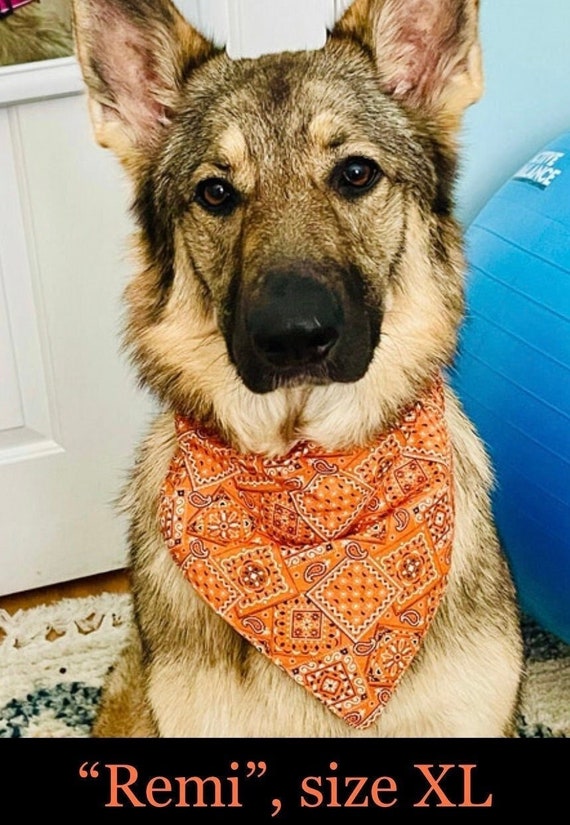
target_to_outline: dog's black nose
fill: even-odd
[[[268,275],[246,315],[246,326],[254,347],[262,358],[274,367],[283,368],[317,364],[325,359],[339,338],[344,320],[342,309],[334,293],[327,287],[313,277],[278,271]]]

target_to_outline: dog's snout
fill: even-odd
[[[235,290],[229,293],[228,310],[221,318],[230,356],[246,386],[253,392],[264,393],[286,386],[322,385],[334,382],[354,382],[364,377],[380,335],[381,309],[367,299],[366,283],[359,270],[327,261],[300,260],[274,266],[246,282],[235,281]]]
[[[343,325],[343,312],[339,301],[332,290],[313,277],[283,272],[275,272],[268,275],[255,300],[249,308],[246,319],[246,326],[254,347],[262,358],[272,366],[282,368],[313,365],[325,360],[340,337]]]

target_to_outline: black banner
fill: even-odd
[[[1,741],[0,786],[5,807],[9,802],[19,813],[94,815],[96,821],[224,823],[351,823],[480,821],[505,822],[505,815],[555,812],[567,809],[569,750],[568,739],[488,740],[356,739],[172,739],[162,740],[22,739]]]

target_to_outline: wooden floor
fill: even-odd
[[[128,579],[125,571],[120,570],[83,579],[64,583],[35,590],[0,597],[0,608],[12,614],[21,609],[26,609],[43,604],[49,604],[64,598],[84,597],[91,595],[97,595],[103,592],[128,592],[129,588]]]

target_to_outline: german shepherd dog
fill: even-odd
[[[464,308],[464,257],[453,197],[462,114],[482,93],[477,0],[356,0],[330,30],[324,48],[234,60],[191,26],[169,0],[74,0],[74,32],[95,139],[116,154],[133,185],[136,273],[126,288],[125,343],[142,382],[163,405],[140,449],[121,502],[130,519],[130,569],[135,616],[132,637],[108,676],[93,736],[226,737],[514,737],[523,660],[516,592],[493,525],[490,504],[492,472],[483,446],[446,381]],[[362,521],[354,536],[346,526],[357,512]],[[248,476],[254,463],[266,476]],[[403,543],[397,531],[414,528]],[[292,523],[293,546],[284,538]],[[419,495],[410,508],[406,494]]]

